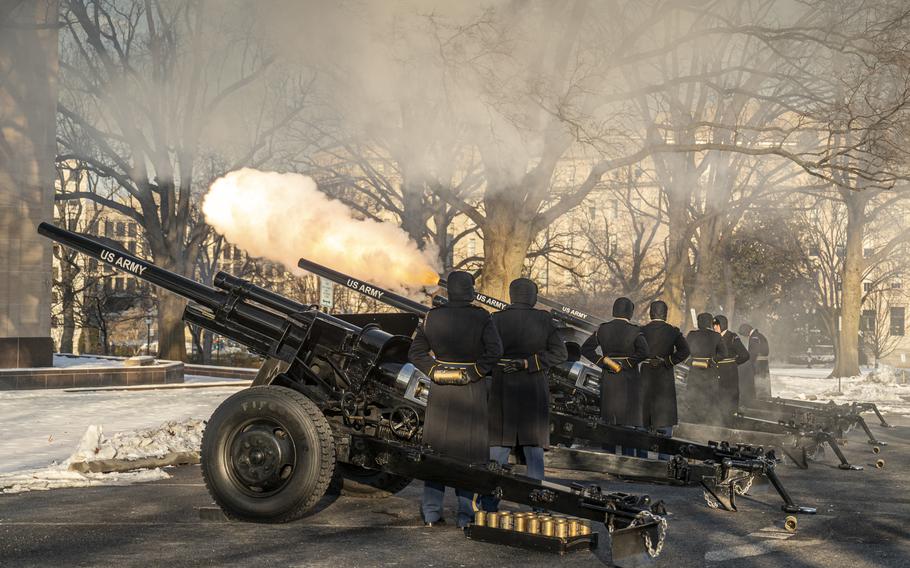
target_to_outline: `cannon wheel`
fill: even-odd
[[[342,495],[353,498],[372,499],[377,499],[389,497],[401,491],[411,483],[412,479],[381,471],[373,470],[339,462],[337,466],[337,472],[340,477],[340,491]]]
[[[320,409],[310,400],[299,392],[279,386],[255,386],[237,393],[227,399],[215,410],[204,431],[201,452],[201,466],[206,487],[214,500],[231,519],[257,522],[284,523],[300,518],[323,497],[331,481],[335,467],[335,448],[331,429]]]

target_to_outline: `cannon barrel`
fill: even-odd
[[[46,222],[41,222],[38,227],[38,233],[67,247],[92,257],[121,270],[211,309],[216,309],[223,300],[222,295],[217,291],[193,280],[161,268],[126,252],[118,242],[112,246],[88,236],[66,230]]]
[[[213,288],[157,266],[125,251],[124,247],[115,241],[107,239],[103,240],[64,229],[43,221],[38,227],[39,234],[70,248],[182,297],[199,306],[195,309],[197,316],[204,316],[218,321],[230,317],[237,326],[251,330],[260,336],[273,338],[281,336],[286,325],[285,318],[261,308],[241,302],[229,302],[230,295],[224,291]]]
[[[550,312],[552,316],[566,326],[573,327],[579,330],[592,333],[597,331],[600,325],[606,321],[592,315],[551,300],[538,296],[538,302],[550,308]],[[475,296],[475,301],[498,310],[505,309],[509,304],[502,300],[477,292]],[[445,279],[440,279],[438,285],[443,288],[447,288],[447,283]]]
[[[420,303],[372,284],[364,282],[314,262],[301,258],[298,262],[298,266],[302,269],[333,282],[397,308],[419,315],[425,314],[431,309]]]

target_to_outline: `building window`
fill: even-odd
[[[860,324],[861,331],[866,332],[875,333],[876,310],[863,310],[862,313]]]
[[[127,248],[130,253],[135,255],[137,246],[135,241],[129,241],[127,244]]]
[[[905,321],[905,307],[890,307],[890,334],[893,336],[903,336],[905,327],[904,321]]]
[[[128,225],[128,236],[131,237],[135,238],[137,235],[137,227],[136,223],[130,222]]]
[[[891,288],[896,290],[897,289],[901,289],[902,287],[902,282],[900,279],[896,279],[891,282]]]
[[[125,224],[122,222],[117,222],[116,227],[116,233],[118,237],[122,237],[125,236]]]
[[[124,289],[124,279],[119,277],[115,278],[114,289],[116,291],[123,291]]]
[[[874,249],[870,247],[865,247],[863,250],[863,258],[867,258],[871,257],[874,253]]]
[[[470,237],[468,241],[467,252],[468,250],[468,257],[472,257],[476,255],[476,237]]]
[[[869,282],[864,282],[863,284],[863,288],[864,292],[871,292],[873,289],[873,283]]]
[[[97,260],[93,258],[89,258],[88,264],[89,272],[93,273],[97,272],[98,268],[98,262]]]
[[[104,223],[104,235],[110,237],[114,236],[114,225],[112,221],[106,220]]]

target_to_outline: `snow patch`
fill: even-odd
[[[848,377],[840,379],[806,375],[795,369],[772,369],[772,395],[786,398],[824,402],[833,401],[839,404],[853,402],[867,402],[876,403],[882,412],[907,413],[910,409],[910,384],[904,383],[901,373],[885,367],[874,372],[867,372],[860,376]]]
[[[123,359],[106,358],[85,356],[69,355],[54,354],[53,359],[53,368],[87,368],[110,367],[124,367]]]
[[[119,432],[108,438],[104,436],[103,429],[101,425],[91,425],[87,428],[75,450],[67,460],[43,468],[0,474],[0,493],[18,493],[28,491],[106,485],[121,485],[165,479],[171,477],[159,468],[119,473],[82,473],[70,469],[70,464],[113,459],[131,461],[143,458],[161,458],[174,453],[199,451],[205,421],[198,419],[189,419],[182,421],[168,421],[157,427],[133,431]]]

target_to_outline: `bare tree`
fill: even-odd
[[[257,165],[270,156],[270,143],[280,128],[303,108],[293,73],[284,75],[280,84],[265,83],[275,59],[267,56],[246,25],[202,0],[161,1],[62,0],[62,94],[58,108],[58,162],[80,161],[94,173],[114,183],[118,191],[113,197],[90,191],[68,193],[66,199],[90,199],[136,221],[142,227],[155,263],[183,275],[191,275],[208,230],[195,214],[195,196],[211,178],[200,172],[200,162],[214,153],[229,156],[228,164]],[[161,293],[158,306],[159,356],[171,359],[185,359],[184,327],[181,318],[184,301],[175,295]],[[242,112],[245,95],[259,101],[254,114]]]

